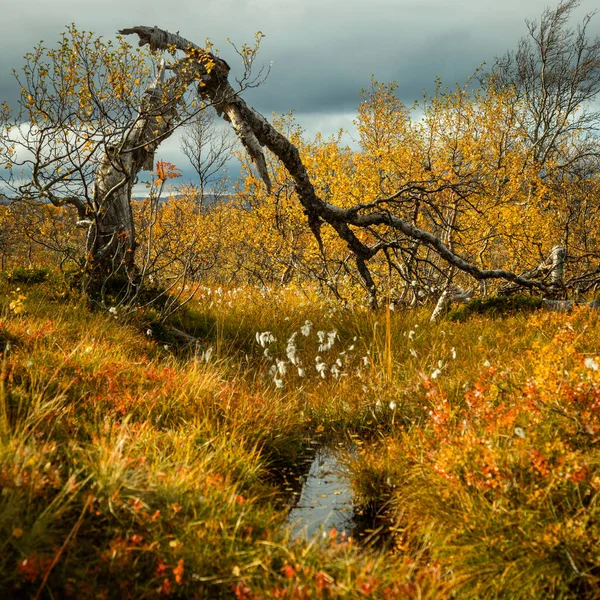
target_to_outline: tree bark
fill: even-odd
[[[152,170],[154,153],[159,144],[173,133],[178,117],[175,86],[164,83],[165,67],[163,62],[152,86],[147,90],[137,119],[118,145],[106,148],[95,178],[93,221],[89,230],[87,243],[89,272],[103,277],[120,273],[133,277],[135,269],[135,256],[136,242],[131,200],[132,189],[140,170]]]

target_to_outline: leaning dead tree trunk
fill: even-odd
[[[399,246],[397,241],[381,241],[370,245],[360,240],[354,231],[380,227],[386,227],[433,250],[450,265],[470,275],[478,280],[503,279],[527,288],[546,289],[547,285],[538,280],[523,277],[509,271],[499,269],[487,270],[480,269],[454,252],[438,237],[394,215],[387,207],[411,190],[402,189],[392,196],[345,209],[325,201],[318,196],[296,147],[261,115],[249,106],[232,87],[228,80],[229,67],[224,61],[178,35],[171,34],[157,27],[137,26],[119,31],[123,35],[138,34],[140,46],[149,45],[153,50],[179,49],[185,53],[189,62],[194,63],[194,72],[198,85],[198,93],[214,106],[218,114],[231,124],[255,165],[268,190],[271,186],[263,148],[268,148],[282,163],[294,181],[296,194],[305,212],[309,226],[320,245],[321,241],[320,231],[323,224],[330,225],[346,243],[349,249],[353,253],[358,271],[369,294],[372,308],[377,306],[377,290],[367,263],[380,252]]]

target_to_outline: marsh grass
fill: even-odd
[[[0,392],[0,586],[5,597],[71,597],[299,598],[320,597],[431,598],[596,597],[598,590],[598,453],[600,380],[597,313],[583,309],[569,315],[518,313],[495,319],[473,314],[465,323],[446,321],[430,326],[426,312],[340,310],[292,290],[205,290],[168,323],[202,340],[202,349],[163,338],[151,308],[124,316],[87,308],[52,278],[22,285],[22,312],[9,309],[15,284],[5,281],[0,290],[0,337],[3,341]],[[320,540],[293,541],[287,528],[283,471],[296,468],[313,445],[350,438],[358,452],[348,456],[356,499],[363,509],[381,512],[385,544],[361,546],[335,532]],[[308,336],[301,332],[308,320],[312,325]]]

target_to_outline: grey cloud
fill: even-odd
[[[355,105],[361,87],[367,86],[372,72],[380,80],[398,80],[401,85],[399,92],[405,101],[420,97],[423,87],[431,88],[436,74],[452,84],[457,80],[464,80],[484,60],[490,61],[497,55],[514,46],[525,30],[523,19],[538,17],[548,0],[530,0],[526,5],[519,0],[465,0],[461,1],[359,0],[205,0],[201,2],[145,0],[93,2],[89,0],[38,0],[33,11],[30,4],[12,2],[7,12],[11,16],[0,24],[0,34],[4,47],[0,60],[0,98],[16,97],[9,70],[22,64],[21,56],[42,38],[52,44],[67,23],[111,37],[122,27],[137,24],[155,24],[176,31],[200,44],[209,36],[232,66],[239,62],[226,42],[227,36],[239,43],[251,40],[258,29],[266,34],[260,57],[266,63],[274,61],[272,74],[265,86],[251,94],[261,110],[282,112],[294,108],[298,110],[344,110]],[[584,0],[579,14],[595,9],[593,0]],[[594,31],[600,31],[600,23],[594,22]]]
[[[101,3],[90,0],[37,0],[35,4],[11,1],[1,12],[9,17],[0,21],[0,38],[4,41],[0,57],[0,98],[14,105],[18,93],[10,70],[22,64],[22,56],[42,38],[52,45],[67,24],[73,22],[81,29],[91,30],[107,37],[114,37],[118,29],[138,24],[157,25],[176,32],[200,44],[208,37],[239,74],[239,60],[226,41],[228,37],[239,44],[252,41],[255,32],[260,30],[265,34],[258,62],[266,65],[273,60],[271,75],[262,87],[245,92],[246,99],[268,117],[272,112],[282,113],[294,108],[301,123],[303,118],[309,122],[312,115],[320,115],[322,122],[340,122],[339,115],[351,126],[351,120],[347,115],[353,113],[360,101],[360,89],[369,85],[371,73],[380,81],[398,81],[400,98],[408,104],[421,97],[424,88],[433,90],[436,74],[448,85],[464,81],[484,61],[491,63],[495,57],[516,46],[518,39],[526,33],[524,18],[536,19],[551,0],[439,0],[203,0],[196,2],[185,0],[106,0]],[[584,0],[577,12],[578,17],[597,8],[595,0]],[[592,21],[591,34],[600,34],[599,17]]]

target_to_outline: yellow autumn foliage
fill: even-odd
[[[599,181],[596,171],[574,172],[547,161],[541,166],[536,160],[521,113],[523,108],[510,90],[467,86],[448,89],[439,84],[433,94],[409,109],[397,98],[395,85],[372,81],[369,89],[364,90],[355,123],[359,138],[355,146],[344,145],[343,131],[326,139],[320,134],[309,140],[291,113],[274,117],[274,125],[297,146],[318,195],[329,203],[345,208],[361,205],[385,211],[437,236],[455,253],[483,269],[506,269],[520,273],[536,267],[558,243],[568,249],[568,277],[578,277],[593,270],[600,251],[598,235]],[[297,198],[293,180],[275,156],[268,155],[268,168],[273,184],[270,195],[243,151],[239,151],[243,174],[226,200],[206,205],[196,187],[185,185],[171,189],[171,196],[133,202],[139,244],[137,259],[141,269],[165,280],[226,284],[257,282],[268,287],[289,283],[316,285],[339,300],[357,301],[365,296],[352,254],[333,227],[322,224],[316,237]],[[369,245],[385,242],[390,248],[368,262],[378,289],[404,300],[415,279],[433,286],[449,275],[447,265],[430,249],[383,225],[353,231],[360,241]],[[70,252],[71,258],[83,244],[84,231],[75,230],[64,209],[46,206],[35,210],[3,207],[3,219],[11,218],[34,244],[33,254]],[[569,137],[561,140],[564,154],[577,145],[579,133],[575,127]],[[474,282],[461,273],[450,273],[455,282],[471,288]],[[157,171],[154,185],[162,190],[168,177]],[[30,246],[28,261],[35,263]],[[114,73],[115,85],[123,73]]]

